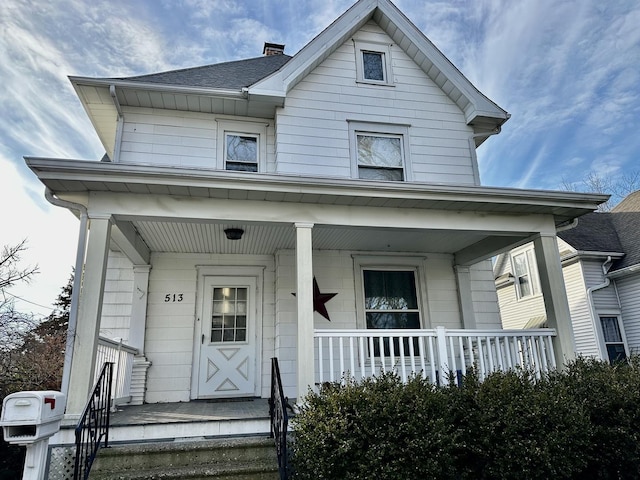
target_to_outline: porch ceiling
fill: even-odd
[[[157,221],[133,221],[134,226],[151,251],[179,253],[205,253],[270,255],[279,250],[286,249],[294,249],[296,245],[295,229],[290,225],[227,223],[204,223]],[[337,250],[416,253],[427,251],[433,253],[454,253],[468,246],[487,238],[486,234],[479,232],[368,228],[340,227],[316,225],[313,230],[313,248],[319,250]],[[245,231],[241,240],[233,241],[226,238],[224,229],[231,227],[241,228]]]

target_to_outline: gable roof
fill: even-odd
[[[282,54],[280,55],[271,55],[192,68],[188,68],[138,76],[114,78],[111,80],[179,86],[198,87],[217,89],[241,89],[249,86],[270,75],[278,70],[293,57]]]
[[[360,0],[303,48],[280,70],[253,85],[249,89],[249,95],[284,98],[292,88],[361,28],[369,20],[375,21],[389,36],[449,97],[463,112],[468,125],[473,126],[477,134],[476,145],[480,144],[510,117],[508,113],[480,92],[390,0]]]

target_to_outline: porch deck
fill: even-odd
[[[116,411],[110,414],[109,444],[119,444],[143,442],[199,440],[222,437],[268,435],[270,430],[268,398],[248,398],[246,399],[220,400],[198,400],[187,402],[146,404],[134,406],[118,406]],[[61,445],[74,443],[74,426],[63,426],[52,443]]]

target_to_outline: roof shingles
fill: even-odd
[[[271,55],[198,67],[170,71],[153,74],[118,78],[113,80],[121,80],[133,82],[162,84],[175,86],[238,90],[251,85],[277,71],[293,57],[283,54],[281,55]]]

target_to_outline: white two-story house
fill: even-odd
[[[269,396],[271,358],[278,358],[286,395],[299,398],[320,382],[337,379],[345,372],[358,376],[373,374],[381,369],[423,373],[434,381],[444,369],[456,371],[480,361],[486,369],[511,367],[526,357],[523,341],[503,336],[490,257],[533,240],[547,320],[555,336],[544,338],[529,361],[545,368],[572,357],[574,342],[556,243],[556,229],[597,208],[607,196],[481,186],[475,150],[509,120],[509,114],[485,96],[388,0],[360,0],[296,54],[288,57],[280,44],[266,44],[266,55],[225,63],[126,78],[71,77],[71,81],[107,153],[102,161],[28,157],[25,162],[46,187],[49,200],[74,212],[80,219],[79,263],[82,280],[74,306],[65,380],[68,419],[81,414],[94,378],[101,337],[117,338],[135,351],[127,400],[132,404]]]

